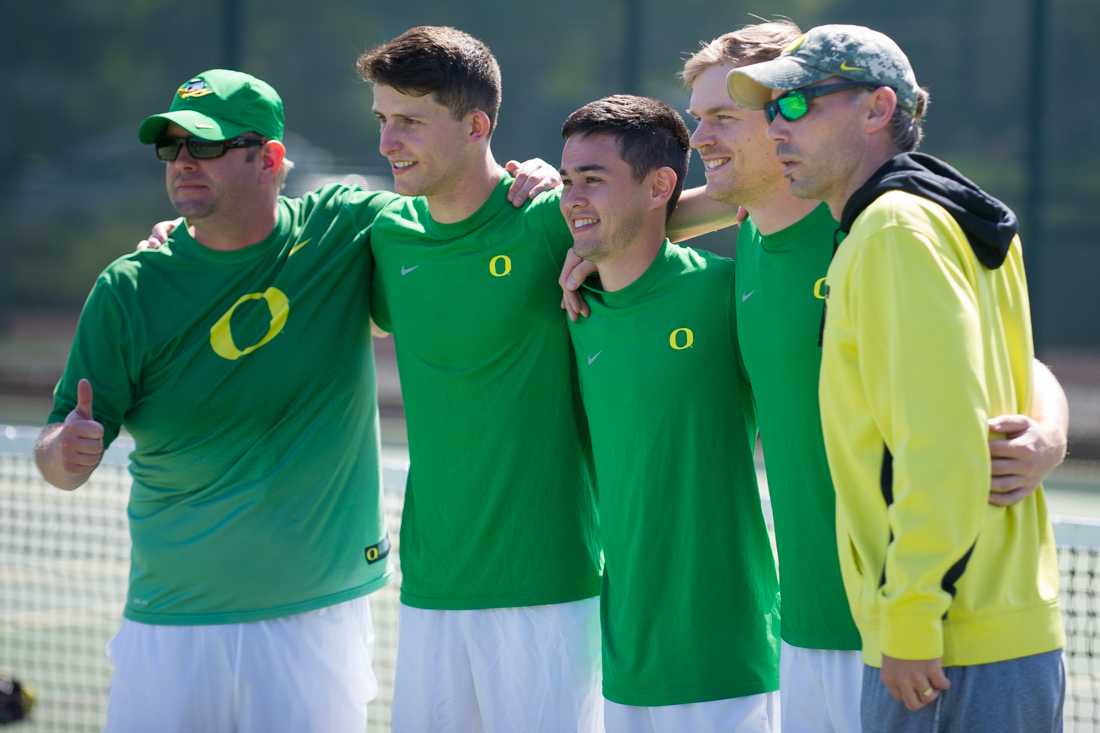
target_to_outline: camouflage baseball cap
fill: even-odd
[[[255,132],[269,139],[281,140],[284,132],[284,117],[282,100],[276,91],[264,81],[242,72],[222,69],[213,69],[201,73],[182,84],[175,93],[168,112],[146,117],[139,129],[139,138],[142,143],[154,143],[169,123],[175,123],[197,137],[209,140],[227,140],[248,132]]]
[[[893,88],[897,95],[899,106],[911,113],[916,112],[919,89],[909,61],[897,44],[884,34],[862,26],[846,25],[824,25],[813,28],[790,44],[779,57],[772,60],[733,69],[727,77],[727,86],[730,97],[742,107],[761,110],[772,97],[772,90],[792,90],[833,76],[855,81]]]

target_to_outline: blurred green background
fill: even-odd
[[[1096,134],[1100,129],[1100,67],[1095,62],[1100,5],[1096,0],[932,0],[900,4],[857,0],[772,0],[767,3],[629,0],[506,4],[484,1],[408,0],[402,3],[199,0],[183,5],[162,0],[116,0],[108,4],[57,0],[46,3],[4,3],[2,54],[9,72],[0,131],[0,212],[7,229],[0,246],[0,422],[42,422],[81,304],[98,271],[144,236],[153,222],[174,216],[163,191],[162,166],[135,136],[144,115],[165,110],[176,87],[199,70],[217,66],[238,67],[272,82],[286,101],[289,155],[298,163],[288,192],[301,192],[335,176],[365,175],[373,186],[389,185],[379,154],[369,87],[358,78],[353,65],[358,53],[417,24],[452,24],[486,41],[500,60],[504,81],[503,109],[493,148],[499,160],[540,156],[555,164],[560,154],[559,124],[574,107],[619,90],[652,95],[683,109],[689,96],[676,77],[685,56],[713,37],[763,16],[787,15],[805,28],[827,22],[860,23],[884,31],[899,42],[932,95],[925,150],[946,159],[1016,209],[1022,223],[1039,355],[1051,364],[1072,399],[1071,453],[1100,459],[1100,296],[1093,282],[1100,270],[1100,249],[1096,245],[1100,188]],[[396,381],[382,378],[384,412],[400,416]],[[732,236],[711,235],[702,246],[732,254]],[[383,347],[380,370],[391,370],[389,347]],[[694,165],[688,183],[701,183],[701,166]]]

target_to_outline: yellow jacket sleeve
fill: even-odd
[[[967,242],[944,241],[907,226],[889,225],[875,232],[854,261],[846,296],[859,349],[858,367],[873,419],[886,440],[882,490],[887,501],[890,535],[879,598],[882,653],[902,659],[933,659],[944,654],[942,621],[952,605],[953,587],[980,533],[989,489],[990,462],[987,445],[987,404],[979,311],[972,279],[974,263],[966,250]]]

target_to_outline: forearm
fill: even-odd
[[[1069,419],[1067,398],[1060,384],[1049,368],[1037,359],[1033,359],[1032,372],[1032,396],[1029,414],[1048,431],[1054,444],[1061,446],[1059,460],[1064,459]]]
[[[733,226],[738,223],[738,206],[715,200],[706,196],[704,186],[683,191],[676,207],[669,218],[667,230],[670,241],[679,242]]]
[[[66,467],[61,450],[61,435],[64,425],[60,423],[55,423],[44,426],[34,446],[35,460],[38,468],[43,478],[52,485],[63,490],[71,491],[81,486],[87,481],[94,469],[72,470]]]

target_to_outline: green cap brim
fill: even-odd
[[[158,114],[147,117],[141,124],[139,130],[139,139],[141,143],[148,144],[155,142],[169,123],[175,123],[196,137],[208,140],[228,140],[250,131],[246,127],[214,118],[192,110],[177,110],[177,111]]]
[[[727,90],[732,100],[742,107],[749,109],[762,109],[771,100],[773,90],[785,91],[802,87],[833,75],[804,65],[792,57],[782,56],[771,61],[735,68],[727,75]]]

